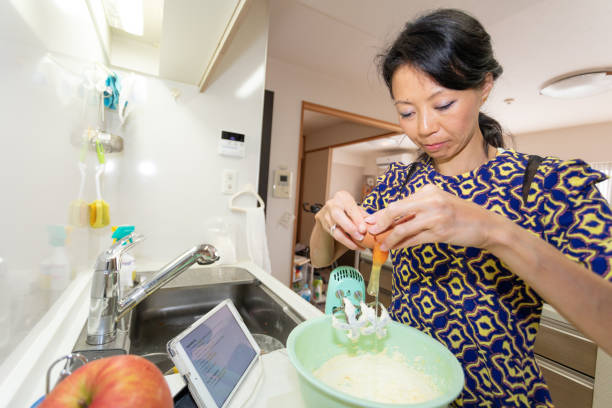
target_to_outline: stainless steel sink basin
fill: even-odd
[[[117,341],[103,346],[90,346],[85,344],[84,338],[80,338],[75,345],[74,350],[84,353],[90,360],[112,354],[121,354],[126,353],[144,356],[153,362],[164,372],[173,367],[166,354],[166,345],[168,341],[190,325],[222,301],[228,298],[232,300],[251,333],[265,335],[255,337],[259,341],[271,337],[274,342],[279,341],[284,345],[291,330],[304,320],[270,290],[245,270],[234,268],[230,271],[212,272],[203,268],[195,268],[194,273],[190,270],[150,296],[134,308],[125,323],[123,330],[119,329]],[[86,334],[84,329],[81,337]]]

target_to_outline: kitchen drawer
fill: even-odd
[[[393,271],[384,265],[381,269],[379,280],[379,284],[380,288],[386,289],[390,294],[392,290],[392,279]],[[368,283],[372,265],[370,262],[364,260],[360,260],[359,266],[359,270],[363,277],[366,283],[366,288]]]
[[[597,347],[595,343],[585,337],[571,326],[565,323],[544,317],[541,317],[539,332],[536,338],[534,352],[539,355],[591,377],[595,377],[595,370],[597,355]]]
[[[553,403],[556,408],[588,408],[592,407],[594,383],[593,379],[589,377],[540,356],[535,357],[542,371],[546,382],[550,391]]]

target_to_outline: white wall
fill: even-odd
[[[107,112],[109,130],[125,138],[124,152],[107,155],[108,162],[103,184],[103,197],[110,205],[111,225],[133,223],[148,239],[132,250],[138,261],[168,262],[177,255],[204,240],[206,221],[216,217],[225,217],[231,225],[244,225],[241,215],[231,214],[227,207],[228,196],[221,193],[221,169],[237,169],[239,184],[257,184],[260,152],[264,83],[260,81],[249,96],[239,98],[235,92],[260,67],[266,64],[268,21],[267,0],[256,0],[251,6],[205,93],[199,93],[197,87],[150,77],[137,76],[131,113],[124,127],[120,127],[115,113]],[[0,73],[3,95],[0,101],[0,112],[2,124],[0,182],[3,192],[0,202],[0,255],[7,269],[1,278],[0,297],[11,307],[9,321],[0,321],[4,343],[0,341],[0,355],[4,356],[38,319],[45,310],[38,284],[40,262],[52,253],[47,241],[46,225],[67,224],[68,204],[77,197],[79,147],[70,143],[71,138],[78,138],[87,125],[95,126],[96,105],[85,104],[86,120],[83,115],[82,70],[94,60],[101,61],[101,53],[92,25],[83,25],[82,15],[72,27],[74,16],[56,11],[47,13],[58,27],[70,26],[75,44],[66,44],[62,52],[73,57],[54,53],[47,57],[48,46],[9,3],[0,4],[0,51],[3,55]],[[74,228],[68,245],[75,269],[89,271],[98,252],[110,243],[110,226],[102,229]],[[246,137],[246,157],[242,159],[218,156],[217,147],[222,129],[243,133]],[[93,183],[95,155],[89,152],[85,199],[88,203],[95,199]],[[150,172],[145,174],[141,171],[143,163]],[[175,92],[181,93],[175,101]]]
[[[612,161],[612,122],[604,122],[595,124],[555,129],[537,132],[527,133],[515,135],[514,139],[517,151],[542,155],[555,156],[564,159],[571,159],[580,158],[590,163]]]
[[[364,181],[365,168],[369,155],[362,155],[343,151],[341,147],[332,150],[332,163],[331,172],[329,177],[328,198],[331,198],[337,191],[344,190],[350,193],[356,200],[360,200]]]
[[[367,77],[359,84],[349,83],[345,80],[325,76],[271,57],[268,60],[266,80],[266,89],[274,91],[274,104],[270,161],[271,172],[280,166],[285,166],[297,175],[301,106],[303,100],[395,123],[396,116],[387,91],[382,81],[369,82]],[[268,190],[267,231],[271,249],[272,274],[284,283],[289,284],[292,259],[293,225],[286,229],[279,221],[285,213],[294,214],[296,195],[295,189],[291,199],[282,199],[271,197],[271,183]]]
[[[348,192],[358,201],[361,199],[363,183],[364,181],[364,167],[339,163],[332,163],[328,198],[331,198],[337,191],[344,190]]]

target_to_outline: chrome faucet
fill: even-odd
[[[148,280],[133,288],[122,299],[119,294],[119,272],[121,265],[121,255],[136,244],[144,239],[143,235],[131,233],[118,241],[97,257],[92,285],[89,314],[87,325],[87,343],[91,345],[100,345],[114,340],[117,333],[117,322],[133,308],[150,295],[194,264],[206,265],[216,262],[219,258],[216,248],[206,244],[195,246],[162,268]]]

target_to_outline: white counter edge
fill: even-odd
[[[45,393],[46,371],[55,360],[71,352],[73,346],[86,320],[89,306],[89,297],[91,278],[91,274],[81,273],[72,281],[63,294],[40,320],[20,344],[6,360],[0,369],[4,377],[0,385],[1,405],[7,407],[28,407]]]
[[[82,272],[75,278],[60,298],[29,333],[21,344],[13,351],[0,368],[3,377],[0,383],[1,407],[29,407],[44,394],[47,368],[58,358],[71,352],[73,346],[87,318],[89,303],[89,297],[92,273]],[[240,267],[246,269],[305,319],[315,318],[323,313],[275,278],[251,262],[240,262],[232,265],[209,265],[200,268]],[[138,266],[142,270],[156,270],[164,264],[152,264]]]

